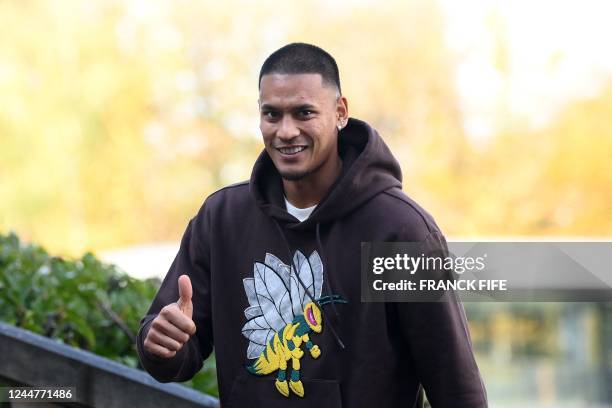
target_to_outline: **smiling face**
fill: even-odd
[[[346,99],[339,96],[336,88],[323,82],[320,74],[272,74],[262,76],[260,84],[259,106],[260,110],[260,126],[266,150],[280,174],[285,180],[294,181],[315,177],[327,177],[337,170],[339,161],[337,147],[338,123],[344,125],[347,119]]]

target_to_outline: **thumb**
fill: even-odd
[[[181,275],[178,280],[179,294],[179,299],[177,303],[179,307],[184,314],[191,319],[193,314],[192,295],[193,292],[192,289],[191,281],[188,275]]]

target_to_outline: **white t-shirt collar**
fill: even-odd
[[[307,208],[298,208],[293,205],[288,201],[285,196],[285,204],[288,212],[296,218],[301,222],[302,222],[309,218],[309,217],[316,207],[317,205],[312,206]]]

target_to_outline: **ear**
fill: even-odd
[[[349,117],[348,110],[348,101],[344,96],[340,96],[337,100],[336,105],[336,113],[338,124],[342,128],[346,126]]]

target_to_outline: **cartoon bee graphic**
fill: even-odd
[[[320,348],[311,341],[309,334],[322,332],[323,326],[321,306],[331,303],[348,303],[337,295],[321,296],[323,280],[323,267],[320,257],[315,250],[307,259],[300,251],[296,251],[293,260],[293,266],[289,267],[272,254],[266,254],[264,263],[255,262],[253,278],[243,279],[245,290],[250,306],[245,309],[245,315],[248,320],[242,329],[242,333],[249,341],[246,358],[256,360],[245,368],[252,374],[262,376],[278,371],[275,386],[282,395],[289,397],[289,390],[300,397],[304,397],[304,388],[300,378],[300,361],[304,354],[300,346],[305,345],[314,360],[322,354]],[[288,382],[286,373],[291,362],[291,371]]]

